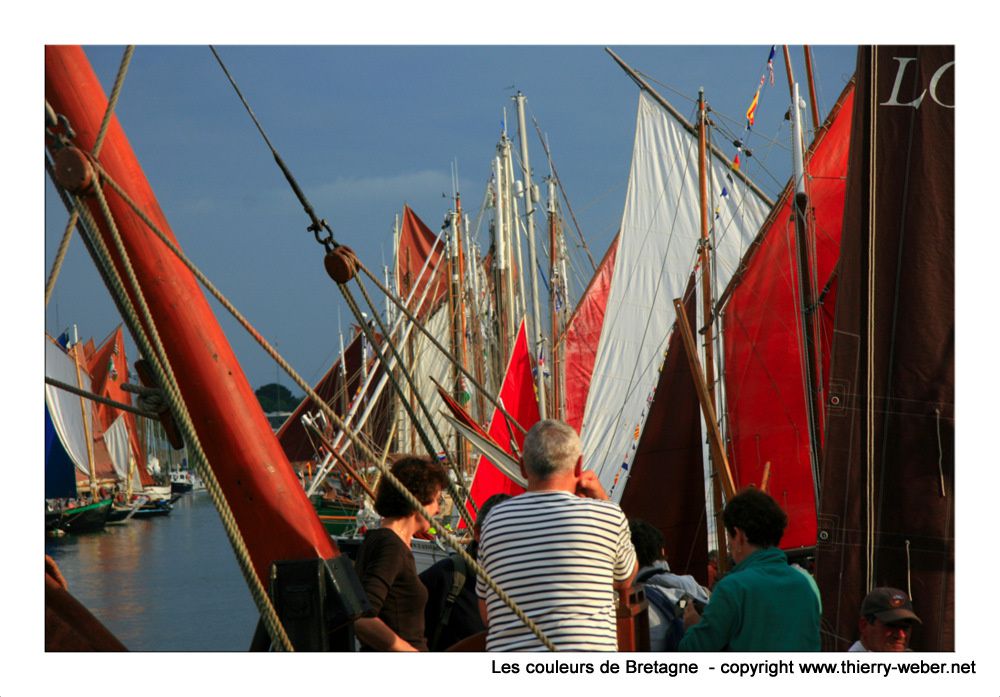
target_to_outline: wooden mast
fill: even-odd
[[[448,252],[449,292],[449,309],[451,325],[452,354],[460,364],[462,369],[467,369],[465,329],[464,272],[464,257],[462,247],[461,214],[461,203],[456,180],[455,209],[451,214],[450,219],[452,232]],[[458,402],[464,405],[466,401],[463,390],[464,377],[457,364],[452,363],[452,375],[453,395]],[[455,450],[460,471],[465,472],[467,461],[467,442],[455,433]]]
[[[89,406],[83,396],[79,397],[88,461],[88,471],[91,499],[96,502],[98,495],[98,491],[92,431],[91,424],[87,418]],[[82,347],[78,340],[70,350],[73,357],[76,375],[77,388],[83,390],[80,353]],[[76,333],[76,328],[74,324],[74,336]]]
[[[820,445],[819,427],[822,417],[822,385],[819,375],[818,351],[819,341],[815,317],[815,286],[814,275],[810,259],[814,257],[807,227],[807,214],[808,198],[805,187],[804,159],[803,154],[799,87],[797,83],[793,86],[793,95],[791,116],[794,178],[794,211],[800,300],[801,304],[800,320],[805,351],[804,375],[807,391],[806,407],[810,446],[810,460],[812,465],[815,497],[818,507],[819,501],[819,467]]]
[[[711,241],[709,232],[708,215],[706,124],[707,117],[703,89],[700,89],[698,98],[699,194],[701,237],[699,255],[701,270],[701,286],[704,342],[705,384],[710,410],[705,410],[706,428],[711,434],[717,429],[716,415],[717,409],[715,386],[714,335],[714,310],[713,305]],[[716,525],[719,572],[725,571],[727,564],[727,544],[724,528]],[[718,470],[725,461],[724,449],[719,444],[709,448],[709,458],[714,470]],[[712,478],[713,487],[717,488],[723,483],[726,501],[732,497],[732,477],[726,464],[726,480],[721,482],[718,476]],[[697,389],[701,390],[697,376],[693,373]],[[721,498],[717,492],[713,499],[716,503]]]
[[[818,106],[816,97],[813,66],[811,50],[808,44],[803,46],[804,52],[808,86],[810,99],[811,114],[814,132],[818,130],[820,126],[820,120]]]

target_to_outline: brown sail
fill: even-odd
[[[629,517],[645,520],[662,532],[671,569],[674,573],[693,575],[703,586],[708,584],[708,553],[701,415],[697,394],[679,332],[674,332],[671,337],[644,429],[637,445],[628,486],[622,496],[621,506]],[[695,274],[691,275],[684,297],[689,324],[696,315]]]
[[[861,47],[858,56],[857,78],[827,411],[826,440],[822,460],[816,573],[824,604],[824,649],[843,650],[856,638],[860,602],[870,587],[888,585],[908,590],[923,624],[914,631],[911,643],[913,650],[954,650],[954,46]]]

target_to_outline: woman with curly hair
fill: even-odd
[[[424,632],[424,608],[427,601],[427,591],[418,577],[410,545],[414,535],[425,532],[430,528],[430,522],[408,502],[393,484],[383,479],[376,492],[374,508],[382,517],[381,527],[367,532],[354,566],[377,616],[356,620],[354,627],[363,650],[386,651],[428,651]],[[437,515],[440,508],[440,494],[447,484],[447,473],[440,464],[424,458],[406,456],[396,462],[390,471],[419,500],[430,515]]]

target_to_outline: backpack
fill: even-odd
[[[649,603],[655,607],[662,617],[667,628],[664,638],[664,651],[676,651],[679,643],[685,632],[683,616],[676,605],[661,589],[654,585],[646,584],[644,588],[645,595]]]
[[[433,651],[438,650],[438,645],[442,631],[449,622],[452,610],[457,599],[465,584],[469,569],[460,554],[450,555],[453,563],[453,579],[451,588],[442,606],[438,621],[429,644],[429,649]]]

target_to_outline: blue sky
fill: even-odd
[[[592,254],[599,259],[616,230],[621,213],[631,155],[638,88],[599,46],[221,46],[216,47],[269,137],[321,217],[331,222],[337,241],[352,247],[372,270],[389,261],[393,218],[406,202],[436,231],[451,206],[452,166],[457,165],[463,206],[473,219],[479,210],[506,107],[509,135],[517,139],[513,96],[518,89],[526,95],[532,169],[538,185],[549,169],[530,120],[534,117],[548,140],[556,167]],[[322,266],[322,249],[306,229],[308,221],[208,46],[139,46],[132,59],[117,113],[177,237],[185,251],[308,381],[318,378],[336,356],[338,324],[347,332],[352,318]],[[626,62],[647,75],[662,95],[689,117],[700,86],[726,133],[741,133],[745,111],[765,69],[770,46],[611,46]],[[80,241],[75,239],[45,318],[45,330],[54,335],[76,322],[82,335],[101,339],[117,325],[119,318]],[[774,63],[775,83],[762,91],[755,129],[746,141],[756,156],[743,167],[765,191],[775,197],[790,173],[789,127],[782,117],[790,101],[780,45]],[[854,71],[854,46],[813,46],[820,111],[824,116]],[[221,321],[252,385],[290,381],[219,307]],[[46,274],[68,217],[46,183]],[[123,46],[87,47],[92,65],[108,91],[121,61]],[[796,80],[806,81],[802,47],[790,46]],[[716,135],[724,152],[736,150]]]

